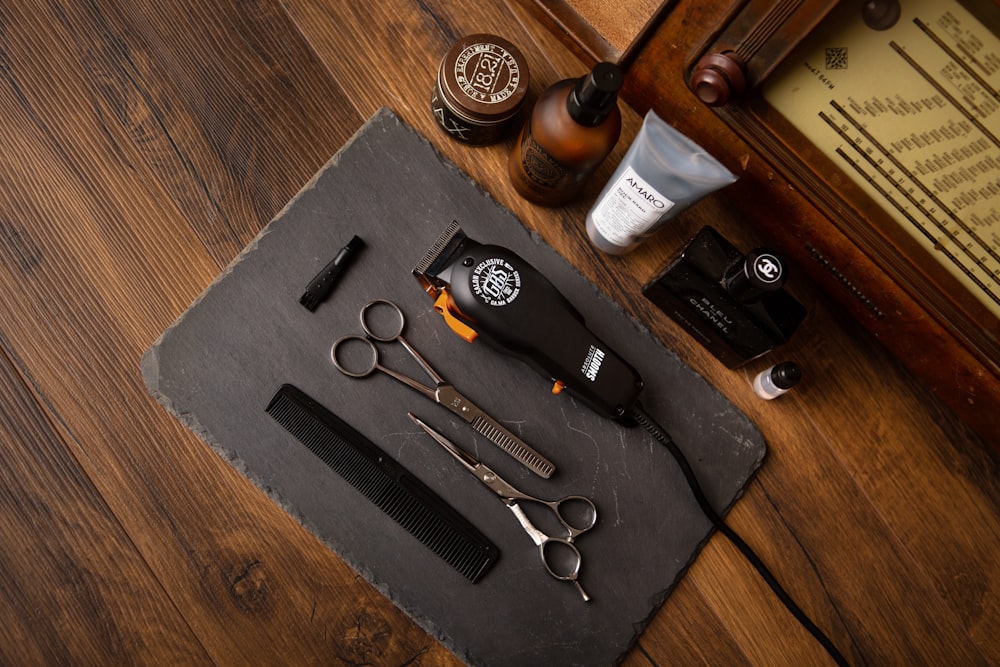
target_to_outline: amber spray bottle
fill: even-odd
[[[621,117],[617,102],[617,95],[623,84],[623,75],[619,66],[604,62],[596,65],[590,73],[578,79],[566,79],[555,84],[542,93],[514,146],[508,161],[510,179],[518,193],[528,201],[545,206],[557,206],[568,203],[579,194],[589,177],[613,149],[620,135]]]

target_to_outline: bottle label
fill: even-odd
[[[524,174],[535,184],[543,188],[556,189],[563,187],[566,182],[571,179],[572,175],[568,169],[556,160],[540,145],[533,138],[529,122],[525,127],[524,134],[520,149],[521,157],[521,164]]]
[[[676,203],[652,187],[629,165],[617,180],[609,187],[604,196],[592,212],[592,219],[596,228],[605,239],[616,245],[625,246],[633,244],[643,235],[650,231]]]

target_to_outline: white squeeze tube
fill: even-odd
[[[666,123],[651,110],[646,115],[640,131],[587,215],[586,228],[590,239],[600,250],[613,255],[625,254],[646,240],[656,229],[704,196],[737,180],[734,175],[696,143]]]

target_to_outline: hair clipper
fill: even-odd
[[[566,390],[605,416],[626,422],[643,384],[638,372],[587,328],[584,318],[547,278],[511,250],[495,245],[485,245],[468,238],[457,223],[452,222],[413,270],[414,275],[434,301],[434,306],[454,332],[469,342],[480,338],[492,346],[523,361],[554,382],[553,394]]]

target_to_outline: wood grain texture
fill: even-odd
[[[195,665],[211,662],[156,576],[78,462],[63,425],[55,424],[5,358],[0,370],[0,478],[0,533],[5,537],[0,562],[4,575],[0,581],[0,614],[4,619],[6,641],[0,643],[0,662],[7,664],[92,664],[101,656],[132,664],[158,660]]]
[[[137,363],[144,351],[379,106],[392,107],[752,418],[771,445],[764,468],[729,517],[799,602],[856,664],[988,664],[1000,662],[1000,610],[997,605],[1000,498],[995,454],[808,281],[794,280],[794,292],[810,309],[809,317],[781,356],[800,360],[808,373],[802,386],[775,402],[754,398],[748,381],[774,358],[729,372],[641,297],[640,288],[701,224],[715,224],[742,248],[759,240],[723,196],[711,196],[635,254],[623,259],[603,257],[586,242],[582,215],[638,130],[639,116],[627,109],[622,141],[579,202],[558,211],[538,208],[518,200],[505,176],[506,145],[472,149],[448,140],[436,126],[427,106],[437,62],[457,36],[491,31],[516,41],[530,61],[532,93],[587,68],[521,5],[426,0],[360,4],[327,0],[187,2],[26,2],[0,5],[0,529],[4,542],[0,588],[0,662],[15,664],[302,664],[455,665],[456,660],[151,399],[142,384]],[[820,649],[791,619],[733,547],[714,537],[627,657],[624,664],[828,664]],[[361,195],[377,206],[387,183]]]

